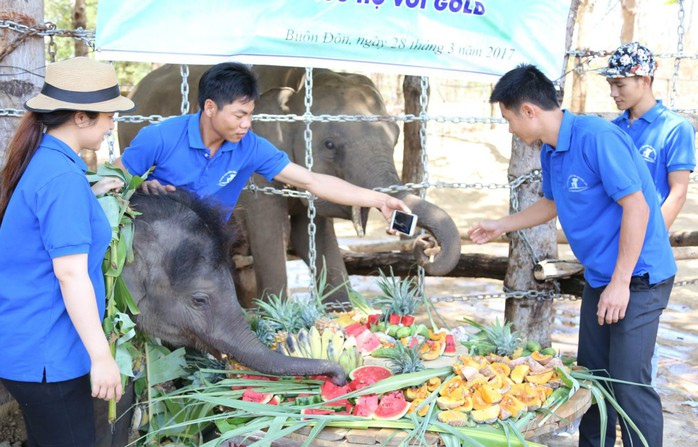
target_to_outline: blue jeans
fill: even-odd
[[[48,383],[24,382],[2,379],[2,383],[18,403],[22,411],[28,437],[27,447],[93,447],[95,443],[95,422],[89,374],[81,377],[67,381]]]
[[[650,385],[651,381],[651,360],[654,350],[660,315],[667,304],[674,281],[673,277],[659,283],[650,285],[646,275],[632,278],[630,285],[630,298],[624,319],[614,324],[599,326],[596,313],[600,296],[605,287],[595,288],[586,285],[583,294],[580,321],[578,363],[590,369],[594,374],[634,383]],[[660,397],[652,387],[611,383],[606,387],[611,390],[622,408],[641,431],[650,447],[661,447],[663,434],[662,407]],[[597,405],[593,405],[581,420],[579,447],[600,446],[600,417]],[[605,446],[613,446],[615,442],[615,426],[619,418],[617,412],[607,403],[607,430],[605,435]],[[624,447],[642,445],[635,431],[621,421],[621,430]]]

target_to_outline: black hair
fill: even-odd
[[[44,132],[54,129],[68,122],[79,111],[71,110],[58,110],[50,112],[25,112],[7,148],[7,161],[0,174],[0,222],[2,222],[11,197],[18,183],[38,148],[41,142]],[[96,120],[100,113],[84,111],[91,121]]]
[[[522,64],[508,72],[502,76],[495,86],[490,97],[490,103],[500,103],[507,109],[518,113],[520,105],[525,102],[529,102],[536,105],[542,109],[547,111],[559,108],[559,103],[557,97],[557,93],[554,84],[539,69],[532,65],[528,64]]]
[[[201,109],[203,110],[205,101],[210,98],[220,108],[237,100],[250,101],[256,101],[260,95],[257,77],[253,70],[248,66],[244,64],[232,62],[224,62],[216,65],[207,70],[202,76],[199,82],[198,102]]]

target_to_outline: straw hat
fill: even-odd
[[[28,100],[23,106],[28,110],[34,112],[50,112],[58,110],[69,110],[99,112],[108,113],[132,111],[135,107],[133,101],[121,95],[117,81],[116,72],[111,65],[95,61],[85,57],[77,57],[47,65],[44,87],[38,95]]]

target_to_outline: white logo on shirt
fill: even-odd
[[[642,157],[646,162],[651,163],[655,163],[657,158],[657,154],[655,149],[652,146],[648,145],[644,145],[639,150]]]
[[[221,178],[218,183],[218,186],[225,186],[231,182],[236,176],[238,171],[234,171],[230,170],[232,171],[227,171]]]
[[[568,178],[567,185],[569,192],[580,192],[588,189],[588,185],[586,183],[584,179],[576,175],[572,175]]]

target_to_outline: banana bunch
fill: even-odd
[[[358,350],[356,345],[356,341],[354,337],[350,337],[346,340],[344,334],[341,330],[334,332],[330,329],[325,329],[321,334],[314,326],[310,330],[302,329],[296,334],[289,333],[286,338],[284,343],[277,344],[277,351],[287,356],[300,357],[329,360],[339,363],[347,373],[358,367],[363,365],[363,357]]]

